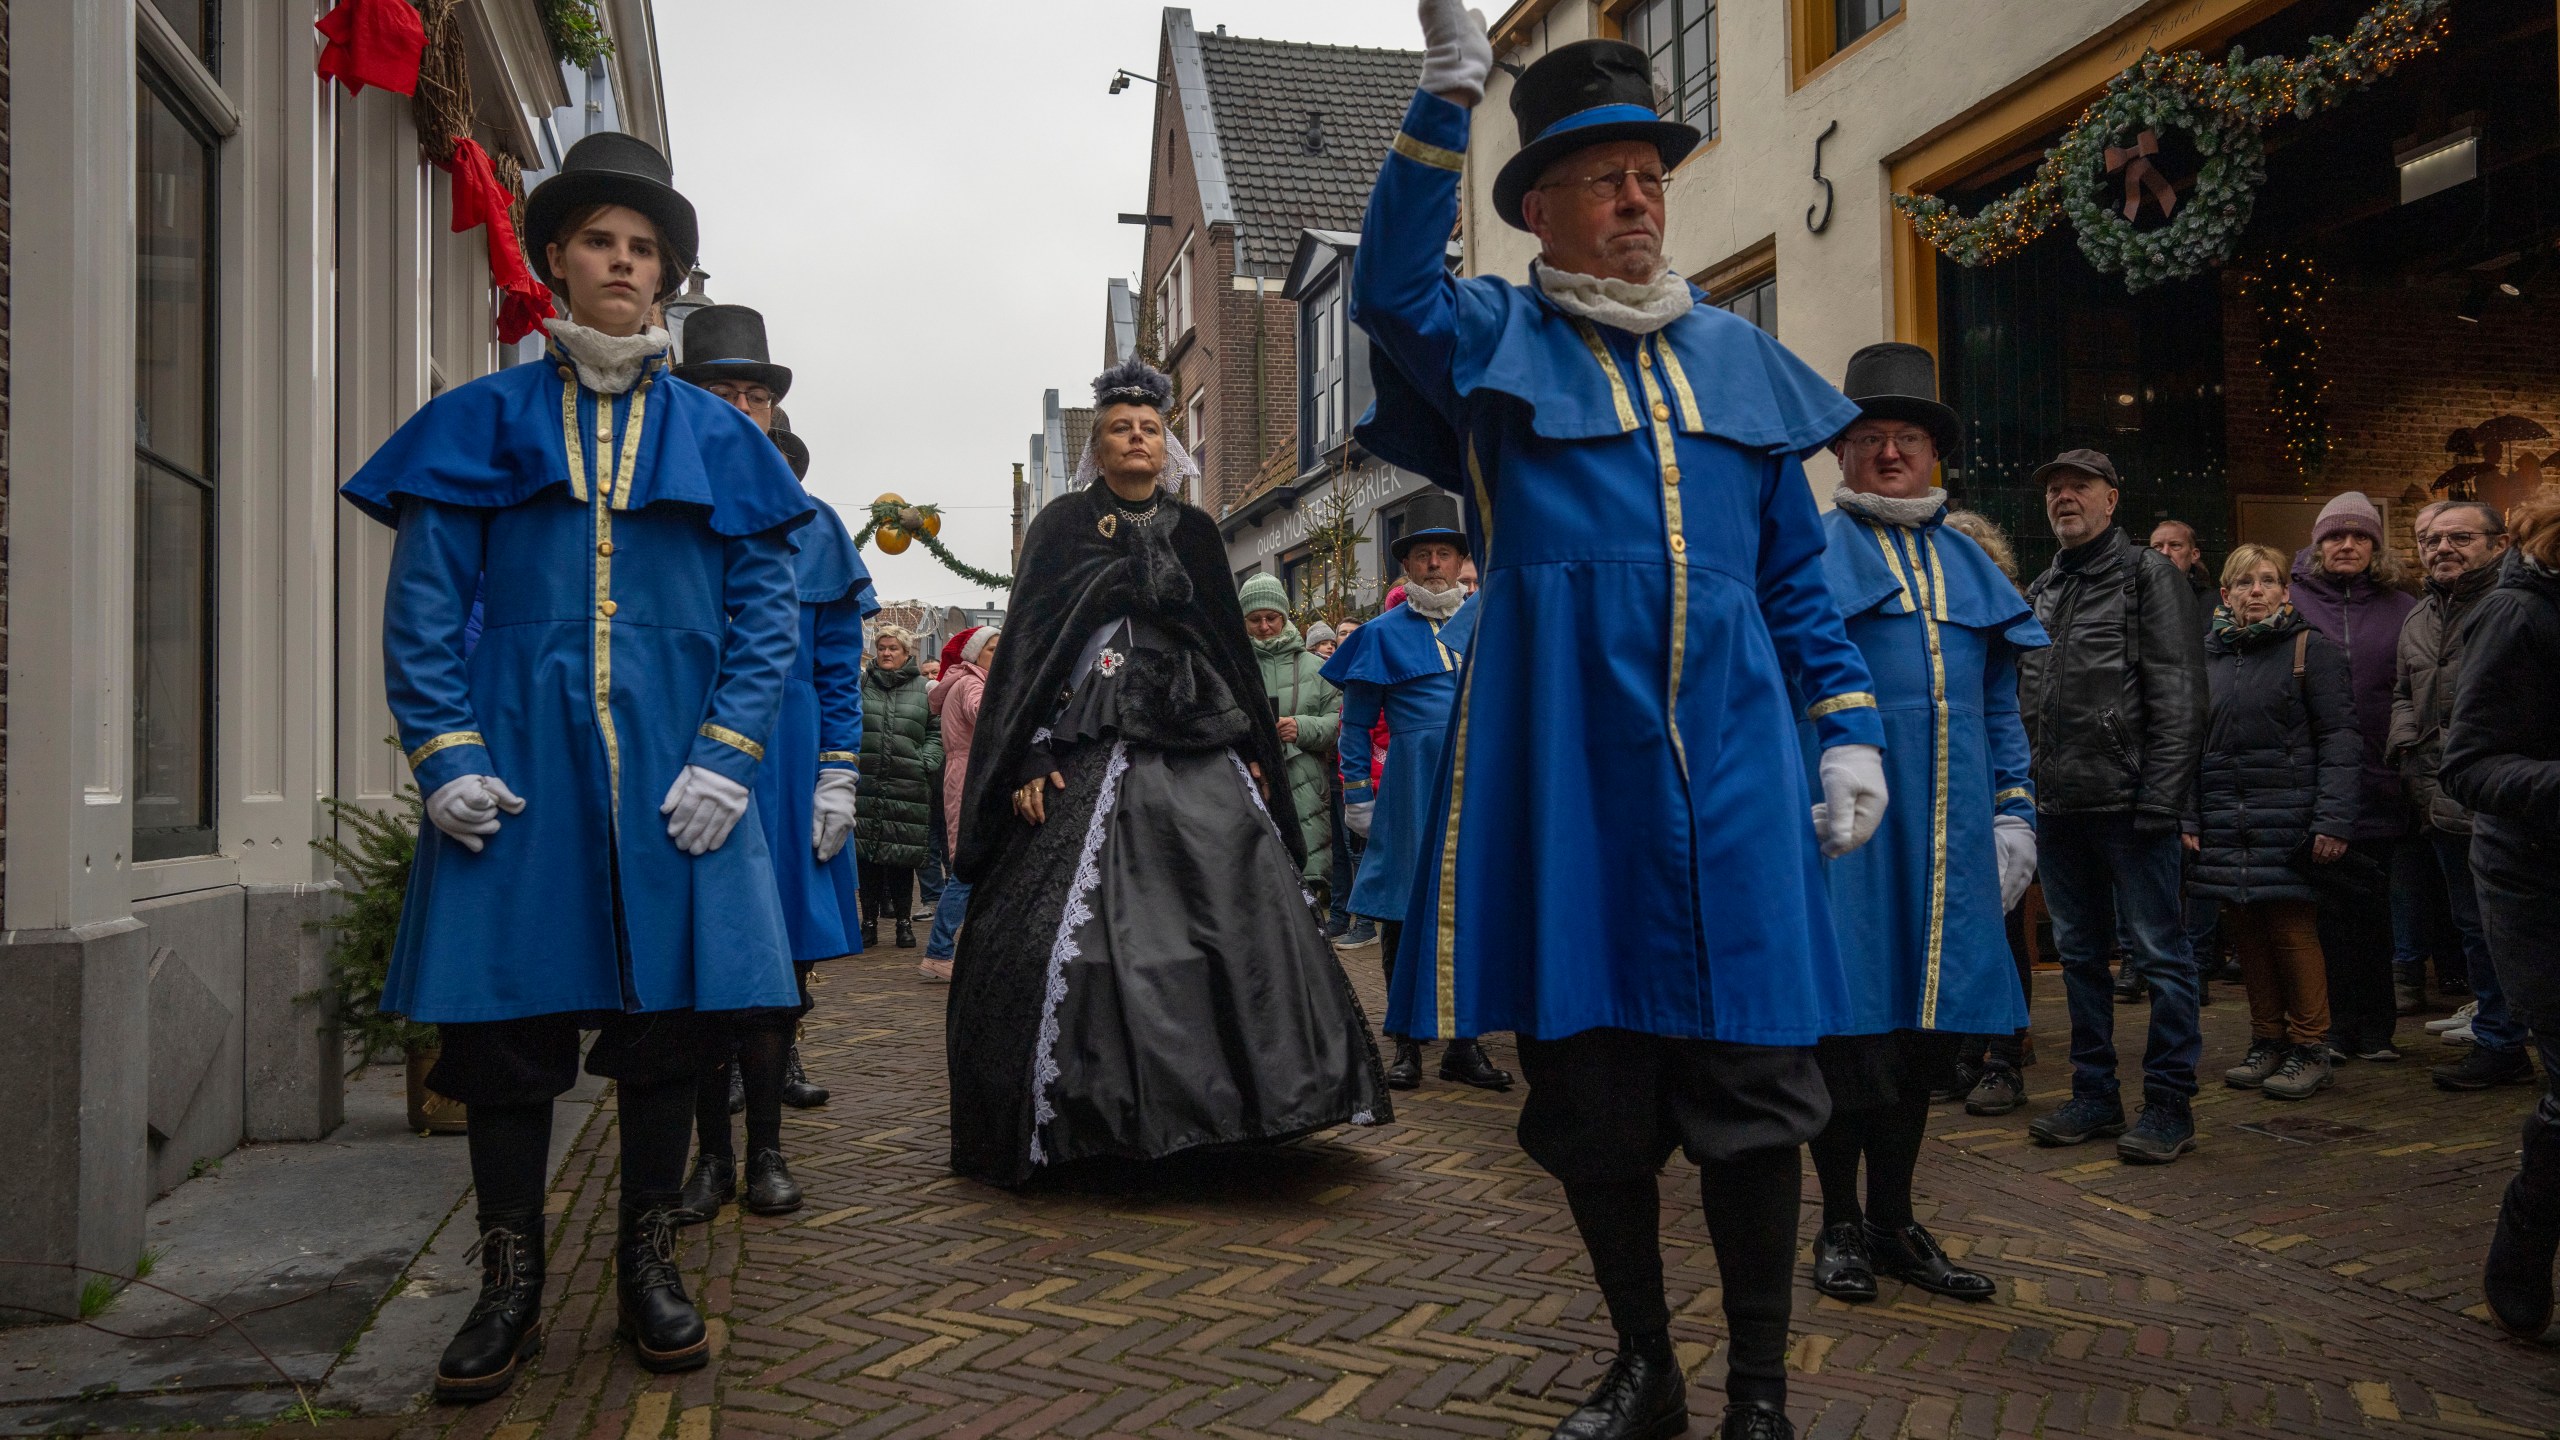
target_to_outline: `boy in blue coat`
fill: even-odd
[[[429,1084],[466,1105],[484,1271],[482,1295],[438,1364],[438,1398],[466,1402],[502,1394],[540,1344],[543,1200],[553,1099],[576,1081],[581,1029],[599,1030],[585,1068],[617,1082],[623,1167],[616,1271],[620,1327],[645,1369],[688,1370],[706,1363],[709,1342],[671,1259],[693,1083],[721,1026],[705,1013],[797,1003],[769,853],[751,793],[796,646],[791,535],[813,511],[781,456],[749,420],[706,393],[666,376],[667,337],[645,319],[691,265],[696,223],[658,151],[629,135],[599,132],[578,143],[526,204],[535,270],[569,303],[545,359],[456,387],[422,407],[342,489],[352,504],[399,531],[387,583],[383,641],[388,699],[427,811],[382,1008],[439,1026],[442,1050]],[[463,633],[479,590],[483,631],[466,655]]]

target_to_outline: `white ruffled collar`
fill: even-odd
[[[1453,584],[1445,590],[1434,592],[1414,583],[1407,585],[1405,603],[1426,619],[1436,623],[1444,623],[1454,615],[1467,598],[1463,585]]]
[[[1686,280],[1668,269],[1647,284],[1564,271],[1539,263],[1532,270],[1540,290],[1561,309],[1580,318],[1641,334],[1658,332],[1689,312],[1696,303]]]
[[[617,395],[630,390],[653,358],[667,351],[670,342],[667,330],[649,326],[633,336],[614,337],[564,318],[550,318],[542,322],[556,344],[574,365],[581,385],[600,394]]]
[[[1838,507],[1864,519],[1901,528],[1918,528],[1925,525],[1945,508],[1948,493],[1942,488],[1933,487],[1919,496],[1891,497],[1855,491],[1844,482],[1835,487],[1832,498]]]

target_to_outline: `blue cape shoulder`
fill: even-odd
[[[447,391],[417,410],[342,488],[342,494],[370,517],[393,526],[403,496],[474,508],[505,508],[526,502],[547,488],[568,484],[568,450],[562,422],[563,366],[529,363],[502,370]],[[814,509],[782,455],[742,411],[659,370],[633,403],[646,405],[626,510],[669,501],[706,509],[710,528],[723,535],[742,536],[802,524]]]
[[[1480,607],[1476,597],[1470,597],[1434,637],[1430,624],[1408,606],[1401,606],[1357,628],[1320,670],[1324,678],[1338,687],[1354,680],[1388,686],[1447,671],[1438,649],[1442,646],[1463,657],[1470,643]]]
[[[1569,440],[1624,434],[1617,395],[1576,322],[1535,289],[1490,276],[1457,280],[1457,330],[1452,379],[1462,401],[1486,390],[1508,397],[1530,411],[1532,429],[1543,438]],[[1689,425],[1686,403],[1676,407],[1675,424],[1686,433],[1715,436],[1745,448],[1801,457],[1821,448],[1860,416],[1856,406],[1764,330],[1704,301],[1704,293],[1691,288],[1699,303],[1663,331],[1694,398],[1699,424]],[[1384,459],[1465,493],[1463,440],[1389,357],[1384,346],[1371,347],[1375,403],[1357,430],[1362,443]],[[1621,382],[1633,394],[1638,379],[1622,372]]]
[[[815,510],[811,522],[793,535],[798,547],[795,564],[799,599],[804,603],[821,604],[837,601],[859,591],[867,605],[864,615],[876,612],[879,603],[868,595],[873,582],[838,512],[830,503],[811,497]]]
[[[1967,628],[1998,633],[2019,649],[2043,648],[2051,643],[2022,594],[1971,538],[1942,524],[1942,520],[1929,525],[1946,589],[1944,620]],[[1887,615],[1911,613],[1903,579],[1888,561],[1873,529],[1846,511],[1835,508],[1825,515],[1825,577],[1843,616],[1855,616],[1880,606]]]

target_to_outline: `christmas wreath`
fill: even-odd
[[[2229,259],[2248,223],[2266,173],[2261,128],[2287,115],[2306,119],[2441,45],[2451,0],[2385,0],[2361,16],[2344,41],[2323,35],[2310,41],[2302,58],[2249,58],[2236,46],[2222,63],[2207,62],[2197,52],[2148,53],[2116,78],[2046,156],[2025,185],[1968,218],[1939,196],[1899,195],[1893,199],[1922,240],[1961,265],[1975,267],[2006,259],[2066,216],[2077,230],[2084,255],[2100,272],[2121,274],[2129,291],[2201,273]],[[2181,139],[2198,160],[2191,189],[2182,199],[2157,163],[2165,140]],[[2142,224],[2145,211],[2155,211],[2164,223]]]

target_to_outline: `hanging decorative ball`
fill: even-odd
[[[875,529],[874,537],[883,553],[891,555],[903,554],[912,542],[912,537],[906,530],[890,525],[881,525]]]
[[[885,492],[875,500],[874,505],[884,505],[901,506],[905,504],[903,497],[894,492]]]
[[[938,511],[927,509],[920,512],[918,526],[925,535],[938,538],[942,522]]]

